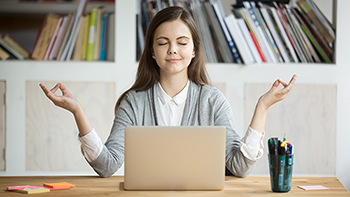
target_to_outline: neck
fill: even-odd
[[[174,97],[183,90],[186,85],[187,85],[188,81],[188,77],[187,76],[185,77],[174,77],[168,78],[170,77],[164,78],[160,77],[159,83],[160,83],[163,89],[169,96],[173,98]]]

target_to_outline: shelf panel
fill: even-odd
[[[46,14],[49,12],[51,12],[59,14],[68,14],[68,13],[76,11],[77,7],[78,7],[78,3],[56,3],[48,2],[44,3],[40,2],[20,2],[22,3],[14,2],[1,2],[0,5],[0,13],[5,14]],[[92,7],[97,7],[104,6],[105,10],[105,12],[114,12],[115,8],[114,3],[96,2],[89,2],[85,10],[85,13],[89,13]]]

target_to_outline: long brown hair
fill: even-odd
[[[184,8],[176,6],[172,6],[164,9],[158,12],[153,18],[150,23],[146,33],[145,42],[145,47],[140,59],[135,81],[132,87],[122,94],[119,98],[117,102],[115,108],[115,112],[120,104],[123,98],[128,92],[133,90],[138,91],[146,90],[150,88],[159,80],[160,74],[159,67],[156,62],[152,57],[153,46],[154,36],[156,30],[162,23],[174,21],[178,19],[182,20],[187,26],[191,32],[194,45],[195,52],[195,56],[188,67],[188,78],[195,83],[199,85],[211,85],[205,66],[205,62],[202,45],[200,39],[199,33],[196,25],[192,17]]]

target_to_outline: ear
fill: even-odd
[[[193,51],[192,54],[192,58],[196,57],[195,56],[195,51]]]
[[[155,54],[152,48],[151,52],[153,60],[154,59],[157,59],[155,58]]]

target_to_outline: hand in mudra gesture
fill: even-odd
[[[57,84],[50,90],[44,85],[41,82],[40,86],[44,92],[47,97],[57,106],[67,110],[73,113],[73,114],[80,108],[80,104],[79,103],[75,98],[68,90],[63,84],[59,83]],[[59,96],[55,94],[59,89],[61,90],[62,94],[62,96]]]
[[[284,99],[290,91],[292,88],[297,77],[298,76],[294,75],[293,76],[288,84],[282,80],[281,79],[277,79],[273,84],[270,90],[264,94],[260,97],[259,102],[263,105],[266,110],[271,106],[276,103]],[[281,83],[283,86],[282,90],[281,88],[280,90],[278,87]]]

